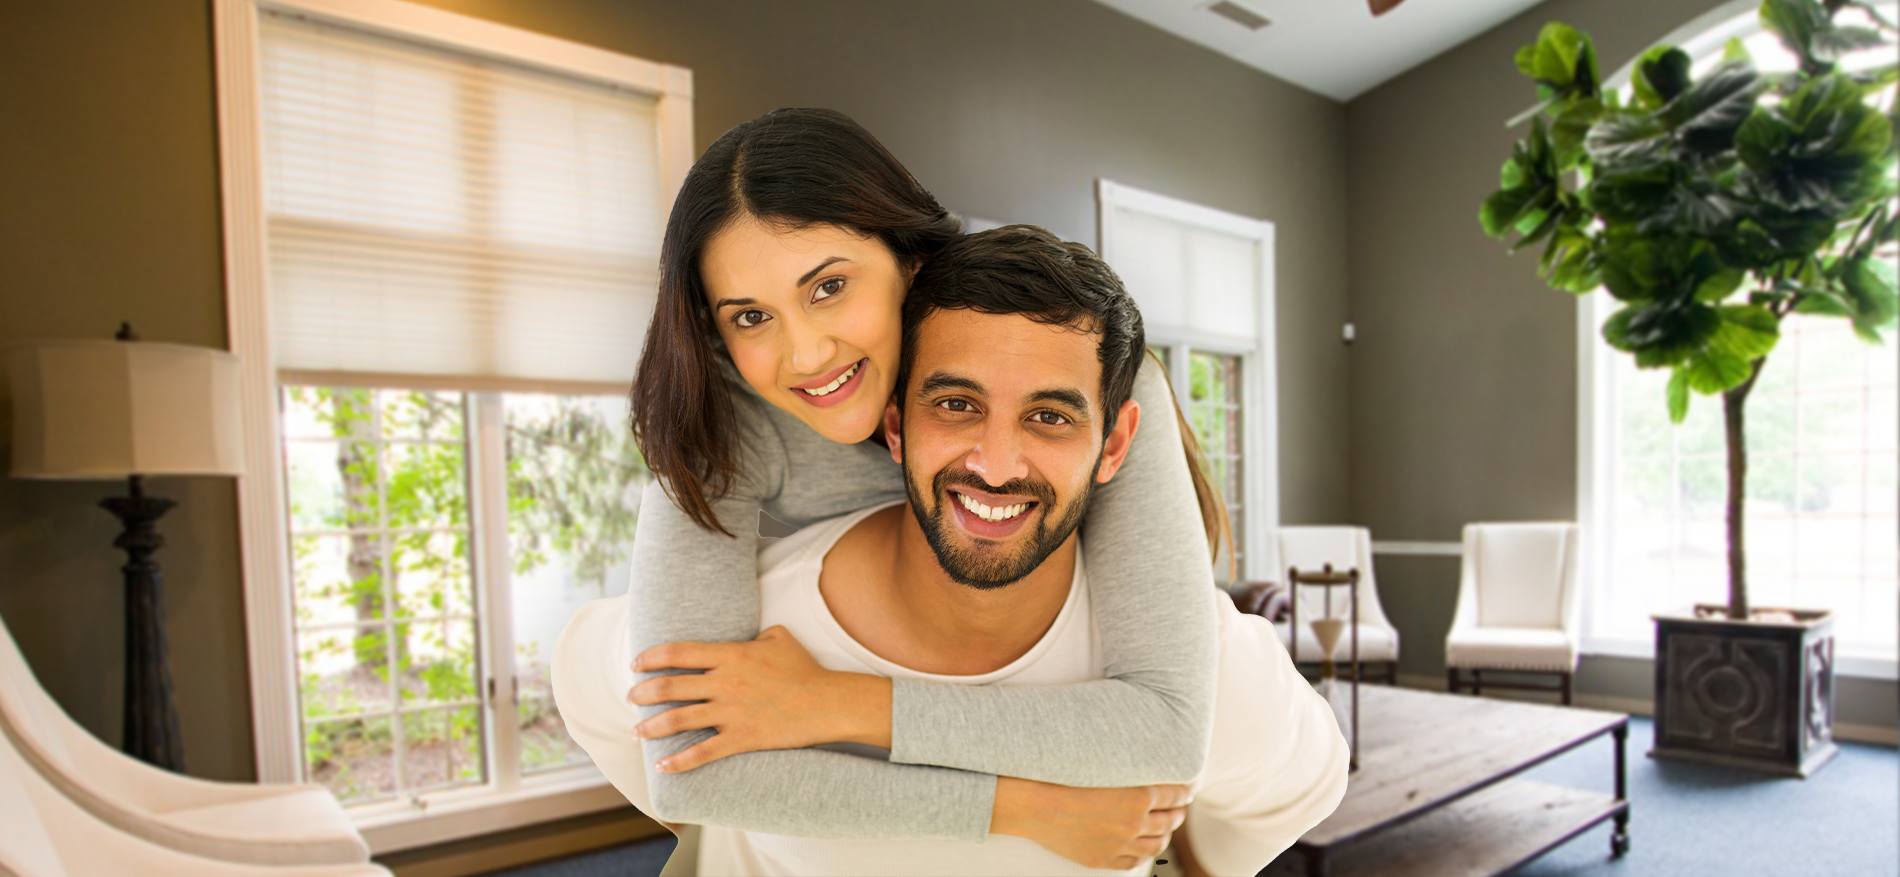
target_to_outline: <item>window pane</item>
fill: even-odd
[[[1234,537],[1234,561],[1245,564],[1240,544],[1245,530],[1241,528],[1244,494],[1244,439],[1242,415],[1241,356],[1190,351],[1188,361],[1190,385],[1185,402],[1189,422],[1200,444],[1207,476],[1220,493],[1229,513],[1229,525]],[[1217,567],[1217,578],[1228,578],[1226,563]]]
[[[586,756],[565,733],[553,703],[547,663],[554,641],[575,610],[591,600],[624,592],[630,572],[628,565],[641,490],[649,476],[626,425],[627,402],[621,397],[505,395],[513,624],[518,726],[521,732],[521,769],[526,774],[586,762]]]
[[[394,765],[394,745],[388,716],[378,718],[307,724],[305,738],[305,754],[308,774],[313,780],[326,786],[345,804],[365,803],[392,797],[397,789]]]
[[[469,545],[464,405],[461,394],[311,386],[285,386],[283,408],[295,623],[307,776],[328,785],[347,803],[368,802],[445,784],[484,782],[478,684],[481,677]]]

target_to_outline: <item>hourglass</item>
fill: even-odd
[[[1323,588],[1322,616],[1310,620],[1308,624],[1321,650],[1320,676],[1314,687],[1330,705],[1349,745],[1349,770],[1357,770],[1359,691],[1362,669],[1359,658],[1358,569],[1350,568],[1343,572],[1335,572],[1331,564],[1325,564],[1320,572],[1304,572],[1296,568],[1288,568],[1289,601],[1291,613],[1289,626],[1293,662],[1298,666],[1300,586]],[[1342,635],[1349,635],[1350,682],[1343,682],[1338,678],[1335,655]],[[1332,588],[1342,586],[1348,589],[1345,617],[1336,617]]]

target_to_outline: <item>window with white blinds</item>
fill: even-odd
[[[662,132],[654,94],[302,17],[266,12],[260,19],[259,67],[273,359],[285,374],[373,376],[383,381],[475,387],[626,386],[654,303],[659,245],[670,188],[662,183]]]
[[[1273,320],[1273,228],[1272,224],[1104,180],[1097,187],[1102,254],[1140,307],[1148,343],[1166,366],[1173,389],[1201,445],[1203,466],[1227,505],[1235,545],[1216,562],[1216,580],[1227,582],[1270,577],[1275,567],[1267,535],[1278,523],[1276,396]]]

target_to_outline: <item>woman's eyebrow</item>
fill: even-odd
[[[755,300],[751,298],[722,298],[717,303],[715,309],[716,310],[731,306],[739,306],[755,304]]]
[[[795,285],[801,287],[810,282],[818,273],[834,263],[851,261],[841,256],[831,256],[800,277]]]

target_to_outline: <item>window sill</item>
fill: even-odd
[[[626,799],[591,766],[538,779],[513,790],[503,791],[487,787],[451,791],[425,796],[426,807],[418,807],[407,801],[388,802],[351,811],[351,818],[376,856],[630,805]]]
[[[1893,658],[1848,655],[1837,652],[1835,671],[1837,677],[1860,678],[1891,681],[1900,680],[1900,662]],[[1654,640],[1607,637],[1584,637],[1581,644],[1583,653],[1587,655],[1599,655],[1654,660]]]

